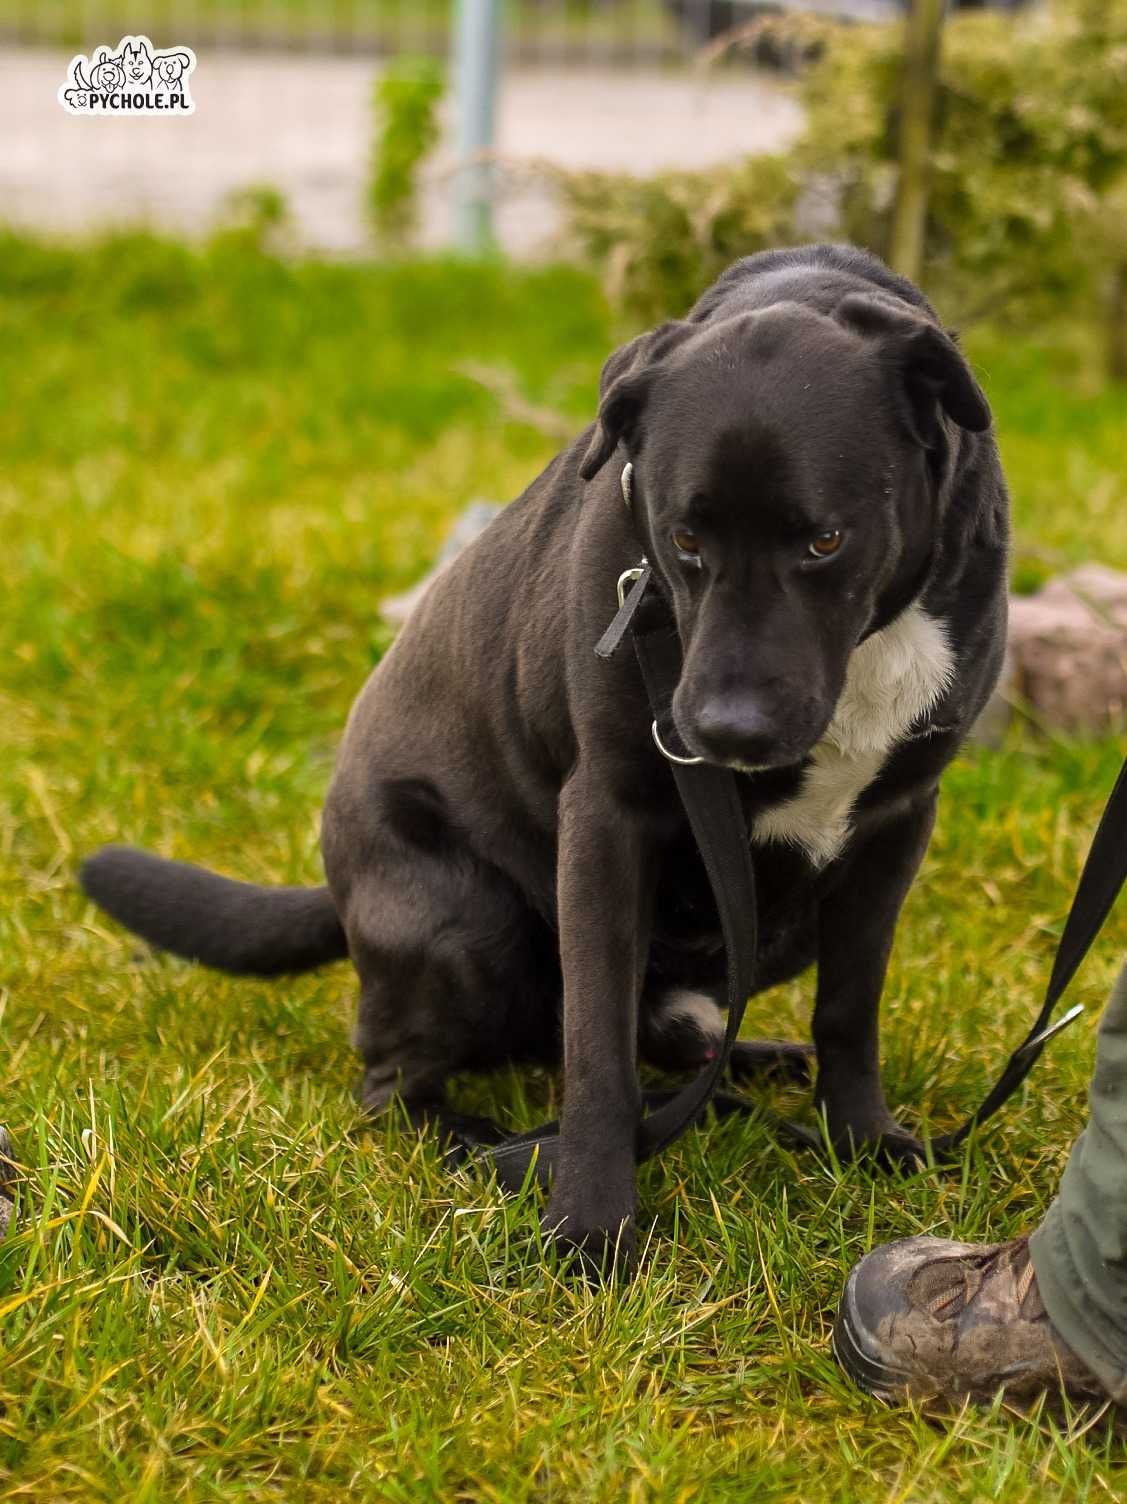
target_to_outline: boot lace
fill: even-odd
[[[1019,1310],[1024,1306],[1034,1286],[1035,1272],[1028,1248],[1028,1236],[1024,1235],[987,1253],[944,1262],[956,1266],[951,1272],[954,1277],[923,1302],[929,1313],[940,1320],[959,1314],[969,1306],[994,1274],[1008,1269],[1014,1274],[1016,1296]]]

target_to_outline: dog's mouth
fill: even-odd
[[[740,773],[751,775],[771,771],[783,765],[768,763],[750,763],[737,760],[726,761],[723,766]]]
[[[736,772],[747,775],[755,775],[782,771],[801,766],[809,756],[811,748],[797,754],[789,754],[770,760],[752,762],[736,758],[730,758],[720,762],[713,758],[706,758],[706,761],[712,762]]]
[[[783,770],[801,765],[809,756],[816,742],[802,743],[781,739],[774,745],[743,749],[733,746],[720,746],[695,731],[686,732],[677,722],[674,735],[665,739],[666,743],[673,743],[685,756],[747,775],[751,775]]]

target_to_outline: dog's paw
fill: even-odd
[[[876,1130],[850,1126],[832,1131],[831,1140],[838,1157],[843,1160],[870,1159],[883,1170],[913,1171],[925,1168],[928,1163],[927,1149],[923,1142],[903,1129],[894,1119],[889,1118],[888,1125]]]
[[[827,1137],[839,1161],[869,1160],[881,1168],[911,1171],[925,1168],[929,1162],[927,1147],[900,1124],[889,1109],[880,1092],[859,1090],[854,1086],[848,1090],[834,1090],[832,1084],[821,1079],[815,1097],[816,1105],[822,1120],[821,1131],[798,1130],[819,1138],[823,1146]]]
[[[841,1162],[868,1160],[883,1169],[910,1172],[926,1168],[930,1162],[928,1145],[904,1129],[881,1100],[866,1104],[853,1101],[835,1111],[832,1105],[823,1102],[820,1106],[825,1115],[824,1132]],[[825,1139],[820,1132],[791,1125],[798,1140],[812,1147],[824,1146]]]
[[[584,1207],[553,1194],[541,1220],[541,1229],[548,1246],[570,1271],[591,1279],[603,1281],[632,1269],[636,1256],[635,1222],[633,1208],[614,1210],[607,1207]]]
[[[876,1140],[865,1146],[880,1167],[887,1170],[897,1169],[909,1172],[926,1168],[928,1163],[927,1149],[923,1142],[909,1133],[902,1131],[882,1133]]]
[[[729,1061],[729,1071],[734,1080],[740,1080],[758,1074],[780,1077],[800,1083],[808,1083],[814,1074],[815,1054],[813,1045],[783,1040],[737,1040],[733,1046]]]

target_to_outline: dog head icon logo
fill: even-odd
[[[115,54],[105,47],[89,58],[80,55],[72,59],[66,79],[57,92],[60,104],[72,115],[191,115],[196,105],[190,91],[190,78],[197,64],[191,48],[179,47],[158,52],[147,36],[129,36],[122,38]]]

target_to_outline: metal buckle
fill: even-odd
[[[657,748],[663,757],[670,762],[683,766],[690,766],[702,764],[707,760],[703,757],[697,756],[681,757],[668,750],[663,743],[659,735],[657,720],[652,721],[651,731],[653,740]]]
[[[624,606],[628,588],[641,578],[648,566],[644,555],[640,564],[624,571],[620,574],[617,584],[617,599],[620,612]],[[651,725],[652,738],[658,750],[665,759],[681,766],[692,766],[704,763],[706,759],[698,756],[684,757],[675,754],[665,747],[660,737],[656,718]],[[629,487],[628,476],[633,467],[628,464],[623,472],[623,494],[629,506]]]
[[[633,567],[622,572],[618,579],[617,586],[617,600],[620,610],[624,605],[628,586],[638,580],[645,571],[647,561],[643,558],[640,565]]]
[[[1023,1056],[1031,1050],[1044,1044],[1067,1027],[1086,1010],[1084,1004],[1076,1004],[1056,1021],[1048,1026],[1030,1039],[1021,1048],[1020,1052]]]

